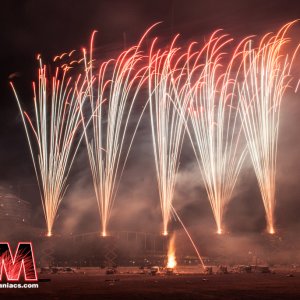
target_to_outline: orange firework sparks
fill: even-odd
[[[281,105],[284,93],[291,81],[291,68],[299,46],[295,50],[291,56],[287,53],[283,53],[283,47],[290,41],[286,36],[288,30],[296,22],[291,22],[282,27],[277,34],[267,34],[261,40],[258,48],[255,48],[252,41],[248,41],[245,45],[243,55],[244,80],[239,89],[240,102],[239,103],[239,109],[251,159],[258,182],[266,214],[267,229],[270,234],[275,234],[275,223],[274,214],[276,198],[275,196],[276,184],[276,165],[280,110]]]
[[[239,55],[239,49],[242,43],[238,46],[228,64],[226,65],[224,58],[224,47],[232,40],[220,31],[216,31],[211,36],[207,43],[198,50],[193,50],[192,43],[189,48],[187,56],[189,61],[185,68],[185,73],[189,74],[186,81],[187,91],[183,101],[177,101],[177,104],[180,109],[182,118],[188,123],[187,131],[191,141],[200,171],[201,171],[208,197],[213,213],[217,227],[217,233],[222,234],[222,223],[224,212],[231,197],[243,162],[246,154],[245,147],[241,147],[241,128],[238,124],[237,100],[234,96],[237,75],[233,76],[232,71],[235,60]]]
[[[172,269],[176,267],[177,265],[175,251],[175,232],[170,239],[169,242],[168,253],[167,268],[172,268]]]
[[[76,134],[81,122],[80,114],[81,108],[79,107],[83,104],[87,94],[87,88],[86,81],[82,80],[80,75],[74,82],[71,78],[66,78],[67,71],[64,71],[60,79],[59,67],[50,83],[50,89],[48,86],[49,83],[46,76],[46,68],[40,61],[38,89],[33,82],[34,99],[34,116],[31,118],[23,109],[20,101],[13,85],[11,84],[16,98],[23,122],[39,187],[47,228],[47,236],[51,237],[54,221],[60,204],[65,194],[67,186],[67,179],[81,140],[82,138],[76,139]],[[33,137],[30,133],[29,127],[32,131]]]
[[[154,49],[156,39],[152,44],[149,57],[149,68],[148,85],[152,136],[156,170],[160,201],[163,220],[163,235],[168,235],[168,223],[170,219],[172,203],[175,189],[176,177],[179,165],[179,159],[182,147],[185,129],[185,122],[178,112],[177,102],[182,102],[188,91],[186,83],[186,76],[184,76],[184,67],[180,68],[178,67],[187,63],[185,56],[176,56],[180,48],[174,47],[177,36],[173,41],[169,49],[163,51]]]
[[[85,136],[95,192],[98,205],[101,224],[100,225],[102,236],[106,236],[108,224],[120,181],[139,122],[144,111],[143,110],[129,139],[128,128],[129,121],[132,114],[133,108],[139,92],[147,77],[147,66],[139,66],[143,58],[141,51],[141,45],[146,35],[150,28],[145,33],[138,44],[122,52],[117,58],[101,63],[97,75],[93,74],[93,49],[94,33],[91,39],[91,44],[89,58],[84,53],[86,72],[86,78],[89,83],[89,104],[92,115],[91,125],[92,129],[92,134],[91,138],[85,130]],[[82,114],[82,121],[86,125],[83,113]]]

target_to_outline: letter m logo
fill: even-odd
[[[0,280],[1,282],[4,272],[8,281],[19,281],[22,271],[26,282],[27,281],[37,281],[37,276],[36,269],[33,252],[32,244],[29,242],[21,242],[18,244],[16,252],[13,257],[10,246],[8,242],[2,243],[0,241]]]

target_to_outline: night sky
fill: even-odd
[[[140,0],[82,1],[47,1],[41,0],[21,1],[12,0],[1,2],[0,24],[1,43],[0,68],[0,99],[1,103],[0,116],[0,182],[12,185],[19,191],[25,199],[33,203],[39,203],[34,197],[37,188],[27,143],[15,99],[9,85],[9,77],[11,76],[22,102],[29,111],[32,98],[31,82],[36,79],[38,65],[35,56],[41,52],[44,62],[49,63],[55,55],[73,49],[79,49],[88,44],[92,30],[98,30],[97,43],[106,51],[118,52],[124,48],[124,34],[129,45],[137,41],[146,28],[158,21],[163,22],[154,32],[163,39],[170,39],[175,33],[181,33],[183,42],[193,39],[202,40],[216,29],[222,28],[236,39],[252,34],[260,35],[278,29],[285,23],[300,17],[300,1],[274,0],[269,1],[253,0],[226,0],[221,1],[211,0],[207,1],[197,0],[154,0],[144,1]],[[300,124],[300,104],[297,96],[291,95],[292,99],[282,113],[281,131],[286,131],[279,135],[278,174],[279,187],[278,194],[278,201],[281,213],[278,218],[284,226],[300,224],[298,219],[300,192],[299,184],[300,178],[300,166],[299,162],[300,138],[298,129]],[[259,230],[264,228],[264,214],[256,181],[249,162],[247,167],[241,174],[238,196],[242,198],[243,206],[236,199],[230,205],[231,214],[239,217],[236,225],[228,215],[228,224],[233,227],[238,225],[244,230],[252,229]],[[199,215],[193,217],[198,220],[206,214],[211,215],[208,200],[204,199],[205,206],[200,209],[197,200],[185,206],[182,203],[178,205],[188,214],[194,214],[197,206]],[[154,163],[150,153],[146,159],[136,158],[139,165],[133,172],[133,161],[129,159],[129,174],[137,173]],[[136,147],[135,153],[142,155],[152,151],[149,140],[137,139],[143,143]],[[197,190],[204,198],[200,179],[199,186],[193,187],[191,198],[197,198]],[[254,227],[242,226],[245,217],[255,221]],[[86,159],[82,153],[74,169],[84,172],[78,165]],[[143,180],[148,185],[157,183],[144,175]],[[192,153],[187,162],[191,163],[194,158]],[[178,195],[185,195],[186,191],[179,190]],[[91,202],[90,207],[96,206],[96,202]],[[152,196],[156,193],[156,187],[153,188]],[[134,183],[126,178],[125,183]],[[88,170],[88,160],[84,164]],[[148,176],[153,177],[153,169]],[[146,204],[141,211],[146,210]],[[251,213],[256,217],[251,219]],[[75,173],[74,178],[78,180]]]

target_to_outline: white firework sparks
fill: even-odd
[[[261,40],[258,48],[254,48],[252,41],[248,41],[245,45],[243,55],[244,80],[239,90],[240,100],[240,113],[249,151],[259,185],[266,214],[267,229],[270,234],[275,233],[275,225],[274,212],[276,199],[275,195],[276,187],[276,166],[278,137],[280,109],[284,93],[290,82],[291,78],[290,74],[294,58],[298,48],[293,52],[291,57],[283,52],[283,46],[289,41],[286,37],[287,30],[295,23],[291,22],[282,27],[277,34],[267,34]]]

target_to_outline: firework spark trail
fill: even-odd
[[[90,83],[89,96],[90,109],[92,113],[92,139],[90,140],[86,130],[85,135],[87,146],[90,165],[92,173],[94,188],[98,205],[101,222],[101,235],[106,237],[108,224],[120,181],[131,147],[136,131],[144,111],[144,108],[129,139],[128,127],[133,108],[140,90],[147,77],[147,66],[141,66],[140,64],[143,57],[141,53],[141,44],[147,33],[154,25],[146,32],[140,41],[137,45],[121,53],[116,60],[112,59],[101,64],[97,75],[93,75],[93,44],[94,34],[92,35],[89,59],[85,53],[86,79]],[[84,115],[82,119],[85,124]]]
[[[183,101],[186,91],[184,69],[179,67],[185,56],[176,57],[179,48],[174,48],[176,37],[172,43],[170,49],[163,52],[154,50],[155,40],[152,45],[149,57],[149,72],[148,81],[151,124],[154,153],[157,177],[163,222],[163,234],[167,236],[168,230],[168,223],[170,219],[171,208],[174,192],[177,172],[179,165],[179,159],[182,147],[185,125],[176,106],[178,102]]]
[[[34,117],[32,118],[23,110],[19,99],[13,84],[11,83],[22,118],[39,187],[47,229],[47,235],[51,237],[53,226],[58,209],[66,191],[67,186],[66,182],[81,140],[76,138],[78,129],[81,123],[80,112],[80,106],[83,103],[87,93],[87,83],[80,76],[75,80],[66,77],[67,71],[63,72],[61,79],[58,69],[50,82],[51,86],[49,89],[46,74],[46,66],[43,66],[40,58],[38,89],[36,89],[35,83],[33,83]],[[32,136],[28,127],[32,129]]]
[[[240,54],[240,48],[244,41],[237,46],[231,60],[225,68],[223,66],[224,47],[232,40],[225,35],[219,35],[219,31],[216,31],[202,49],[194,51],[190,45],[188,57],[190,61],[187,66],[187,83],[190,87],[190,93],[180,105],[181,115],[184,119],[189,119],[190,126],[187,129],[204,182],[217,227],[217,232],[222,234],[222,220],[226,206],[231,197],[239,173],[244,160],[246,151],[241,144],[241,129],[238,125],[238,115],[234,93],[237,78],[232,76],[232,69],[236,59]]]
[[[276,165],[278,136],[280,109],[284,93],[291,80],[290,73],[294,58],[298,49],[299,45],[291,56],[283,53],[282,48],[289,41],[286,37],[286,33],[295,22],[291,22],[282,27],[277,34],[268,34],[263,37],[258,48],[254,48],[251,40],[245,44],[243,56],[244,80],[239,89],[240,101],[239,109],[251,159],[258,182],[266,214],[267,229],[270,234],[275,233],[275,222],[274,218],[276,181]]]
[[[172,210],[175,216],[179,221],[188,237],[200,261],[203,268],[204,269],[205,269],[205,265],[203,260],[192,238],[187,229],[183,223],[181,219],[173,206],[172,204],[171,206]]]

